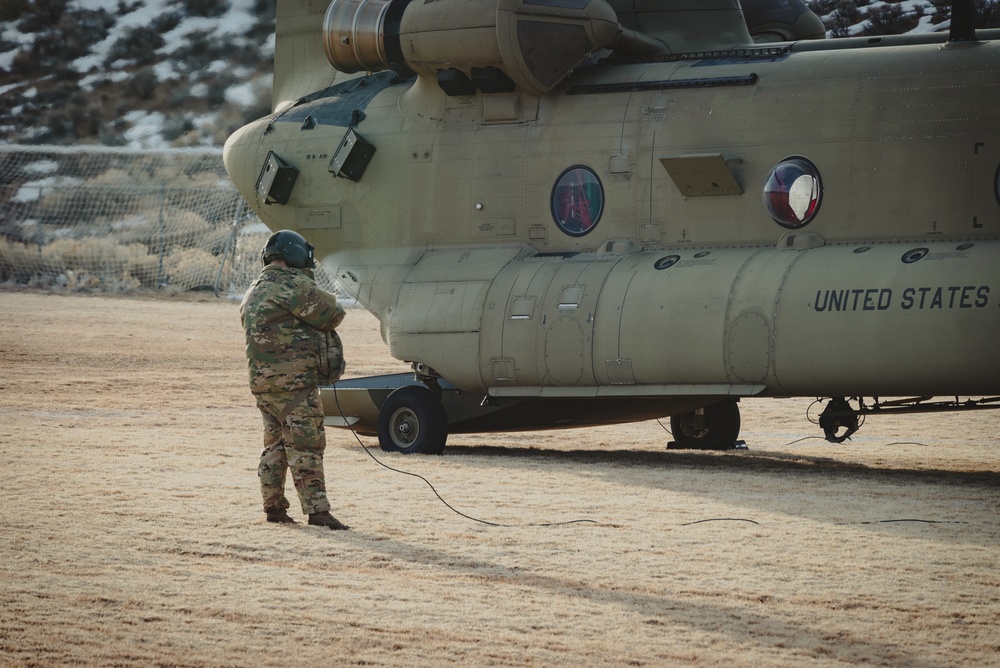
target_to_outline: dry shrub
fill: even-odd
[[[202,240],[213,231],[213,226],[198,214],[188,211],[179,211],[172,215],[167,226],[169,232],[168,241],[171,245],[183,248],[189,248],[195,246],[203,246]]]
[[[109,228],[108,236],[116,243],[125,244],[138,243],[150,248],[155,251],[158,247],[159,225],[156,212],[147,211],[117,219],[113,222],[103,221]]]
[[[163,163],[155,168],[150,183],[160,187],[170,189],[186,189],[217,188],[221,182],[226,180],[225,172],[220,170],[221,151],[218,156],[209,154],[191,161],[176,161]]]
[[[86,186],[115,186],[122,187],[132,193],[140,192],[161,193],[165,190],[182,189],[218,188],[227,178],[221,164],[221,150],[218,155],[213,154],[193,155],[182,155],[180,159],[157,159],[157,156],[138,156],[137,160],[108,168],[100,174],[87,180]]]
[[[35,273],[40,261],[39,247],[34,244],[27,244],[0,238],[0,281],[21,284],[27,283]]]
[[[239,196],[226,181],[220,152],[184,151],[126,153],[90,151],[52,153],[44,150],[29,154],[4,154],[7,182],[4,220],[0,221],[0,282],[41,287],[98,289],[124,291],[139,287],[170,291],[213,283],[230,235]],[[183,253],[196,247],[201,253]]]
[[[126,186],[134,184],[134,179],[126,170],[119,168],[110,168],[87,182],[88,185],[111,186]]]
[[[146,255],[146,248],[139,244],[117,245],[95,236],[82,239],[59,239],[42,248],[42,256],[47,268],[88,272],[98,275],[122,275],[130,260]]]
[[[219,266],[220,259],[199,248],[189,248],[175,253],[166,258],[166,263],[170,284],[184,289],[190,289],[213,285]]]
[[[35,287],[56,287],[77,290],[96,290],[116,292],[126,292],[141,287],[143,282],[132,272],[148,263],[146,247],[139,244],[120,245],[101,238],[90,237],[81,239],[58,239],[40,248],[34,244],[26,244],[0,239],[0,279],[4,282]],[[152,257],[154,275],[157,258]]]
[[[186,248],[203,245],[206,238],[215,238],[220,232],[224,237],[226,230],[218,231],[200,215],[189,211],[168,210],[162,213],[157,208],[147,209],[129,217],[121,219],[111,225],[111,234],[118,243],[139,243],[149,248],[151,253],[168,252],[177,247]]]
[[[109,188],[98,191],[74,185],[59,189],[47,188],[42,190],[37,207],[37,216],[44,224],[65,226],[79,228],[87,228],[92,225],[98,225],[101,218],[116,218],[130,215],[136,208],[138,199],[122,189]],[[100,227],[95,230],[88,229],[89,233],[106,233],[106,228]]]
[[[154,289],[159,287],[165,278],[162,274],[161,262],[161,258],[154,254],[147,254],[140,257],[136,257],[129,260],[126,269],[126,273],[129,277],[137,282],[141,287]]]

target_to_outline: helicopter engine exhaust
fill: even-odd
[[[605,48],[632,54],[649,54],[667,50],[663,42],[622,27],[613,9],[603,0],[579,0],[575,2],[531,3],[520,0],[442,0],[430,3],[405,0],[333,0],[324,14],[323,43],[328,61],[338,70],[345,73],[391,69],[404,75],[420,74],[438,80],[445,92],[459,94],[510,92],[516,87],[539,97],[552,89],[589,55]]]

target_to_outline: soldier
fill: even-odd
[[[326,443],[318,384],[337,380],[344,368],[341,344],[335,330],[346,314],[333,295],[317,287],[309,270],[315,267],[312,245],[295,231],[281,230],[269,238],[262,252],[263,271],[246,294],[241,305],[241,318],[245,333],[250,385],[262,415],[264,428],[264,446],[258,470],[267,522],[295,523],[287,513],[289,503],[284,494],[286,470],[290,469],[303,512],[308,515],[308,524],[342,530],[349,529],[330,514],[324,479],[323,458]]]

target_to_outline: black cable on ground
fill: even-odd
[[[817,436],[808,436],[801,438],[797,439],[785,444],[784,448],[785,447],[807,440],[818,439],[826,441],[825,437]]]
[[[426,483],[441,502],[449,509],[461,516],[472,521],[490,526],[508,528],[531,527],[545,527],[587,523],[598,525],[598,521],[587,519],[581,519],[558,522],[515,524],[506,524],[488,521],[471,516],[456,509],[443,498],[431,482],[421,475],[389,466],[378,459],[363,442],[347,419],[339,403],[339,398],[334,387],[334,396],[340,415],[358,443],[375,462],[388,470],[401,474],[417,478]]]
[[[660,418],[656,418],[656,422],[660,425],[662,429],[672,436],[674,436],[673,435],[670,429],[668,428],[662,423]]]
[[[359,445],[363,448],[367,455],[380,466],[390,471],[419,479],[427,485],[444,506],[460,516],[474,522],[496,527],[508,528],[531,527],[545,527],[587,523],[598,525],[597,520],[581,519],[557,522],[514,524],[507,524],[489,521],[474,517],[456,509],[444,499],[428,479],[418,474],[392,467],[379,460],[364,443],[347,419],[342,409],[334,385],[334,398],[341,417]],[[902,518],[870,521],[839,523],[835,525],[861,525],[908,522],[935,524],[966,524],[961,521],[944,521]],[[744,522],[760,525],[757,521],[745,518],[710,518],[684,523],[679,526],[689,526],[702,523],[722,521],[731,521]],[[820,436],[807,436],[787,443],[786,447],[807,440],[816,439],[827,440]],[[897,442],[886,445],[927,445],[919,442]],[[670,430],[657,418],[657,423],[669,434]],[[605,525],[615,527],[620,525]],[[807,408],[807,421],[809,417]]]
[[[868,521],[852,522],[836,523],[835,525],[841,526],[846,525],[866,525],[884,523],[896,523],[909,522],[916,523],[939,524],[966,524],[969,522],[961,521],[935,520],[930,520],[914,518],[903,518],[899,519],[891,519]]]

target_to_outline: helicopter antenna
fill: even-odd
[[[952,14],[949,38],[949,42],[967,42],[976,40],[974,22],[973,0],[955,0],[952,4]]]

